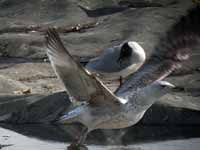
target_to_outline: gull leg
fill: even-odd
[[[67,147],[67,150],[88,150],[88,149],[85,145],[84,147],[84,143],[86,139],[89,132],[88,133],[88,128],[84,127],[84,128],[81,132],[81,134],[77,142],[76,143],[72,143],[71,145]]]
[[[122,85],[123,81],[123,77],[121,75],[119,79],[120,87]]]
[[[83,145],[86,139],[89,132],[88,131],[88,127],[87,129],[86,127],[82,130],[81,135],[79,138],[78,142],[76,142],[80,145]]]

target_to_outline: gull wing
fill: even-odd
[[[188,15],[181,17],[179,21],[171,27],[164,37],[160,39],[160,41],[155,48],[155,50],[151,56],[137,72],[132,75],[125,81],[123,85],[118,88],[115,95],[120,95],[129,93],[129,94],[150,84],[155,81],[163,79],[176,69],[180,68],[182,62],[188,60],[191,53],[193,47],[200,45],[200,7],[198,6],[188,11]]]
[[[55,29],[48,29],[46,38],[47,54],[49,58],[54,70],[63,83],[69,95],[73,98],[78,101],[88,101],[89,103],[100,104],[114,104],[119,103],[119,102],[116,96],[104,86],[104,84],[82,67],[79,63],[75,61],[64,46],[58,34]]]

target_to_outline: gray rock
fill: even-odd
[[[48,95],[31,95],[11,96],[5,95],[0,97],[0,121],[6,123],[22,124],[27,123],[46,123],[44,124],[54,123],[64,112],[68,110],[72,107],[68,97],[65,92],[61,92]],[[165,105],[158,103],[152,106],[145,115],[140,124],[153,125],[157,124],[158,125],[165,125],[169,124],[178,125],[195,125],[193,124],[199,125],[200,123],[199,115],[200,111],[194,111],[181,108],[170,107],[169,105]],[[189,103],[192,104],[192,102]]]
[[[34,34],[26,34],[20,33],[16,34],[10,33],[5,33],[0,35],[0,42],[1,40],[0,49],[0,55],[5,57],[9,56],[10,57],[18,57],[33,58],[37,59],[40,58],[44,58],[46,57],[45,50],[43,47],[44,43],[43,44],[44,40],[43,36]]]
[[[2,122],[18,124],[29,123],[49,123],[54,121],[65,111],[70,107],[70,102],[67,95],[65,93],[59,92],[61,93],[55,93],[51,95],[31,95],[11,96],[0,96],[0,121]]]
[[[65,89],[57,79],[47,59],[44,44],[44,32],[47,27],[57,26],[60,30],[62,39],[72,55],[83,58],[84,62],[89,58],[100,55],[103,49],[120,43],[124,41],[131,40],[137,41],[144,49],[149,57],[158,40],[176,20],[188,10],[192,6],[192,2],[187,0],[180,0],[175,3],[167,2],[163,0],[153,1],[162,5],[162,7],[130,8],[119,11],[102,14],[101,9],[112,7],[119,7],[122,1],[111,0],[105,1],[87,0],[81,1],[63,0],[55,1],[47,0],[43,1],[39,0],[21,0],[17,1],[13,0],[8,0],[4,1],[0,1],[0,57],[0,74],[5,77],[0,78],[0,91],[7,94],[19,87],[23,86],[31,88],[33,95],[22,95],[18,96],[14,95],[9,96],[5,95],[0,97],[0,121],[16,123],[48,123],[55,120],[64,110],[68,109],[69,102],[64,99],[68,96],[62,93],[48,94]],[[183,108],[196,110],[200,110],[199,95],[199,71],[200,65],[198,48],[194,48],[192,59],[184,64],[184,68],[173,73],[173,75],[166,79],[178,86],[183,87],[184,91],[176,95],[169,95],[149,110],[142,123],[157,124],[155,123],[168,124],[166,123],[175,124],[199,124],[199,120],[197,117],[199,113],[195,111],[189,111]],[[80,24],[90,23],[98,22],[93,26],[78,32],[75,30],[65,33],[66,29],[70,29]],[[90,16],[77,5],[81,5],[99,13],[99,16]],[[113,82],[106,82],[106,85],[114,91],[118,85]],[[184,118],[186,114],[193,117]],[[170,106],[175,106],[180,108],[173,108]],[[132,3],[132,1],[126,0],[127,1]],[[5,89],[3,84],[6,84]]]
[[[43,35],[41,35],[40,29],[44,29],[50,26],[55,26],[65,28],[69,28],[73,25],[96,21],[100,23],[95,28],[89,29],[84,32],[78,33],[63,34],[62,38],[74,56],[95,56],[103,49],[112,45],[118,44],[126,40],[134,40],[140,43],[148,53],[150,53],[158,39],[169,27],[173,23],[182,15],[184,14],[187,9],[191,7],[192,2],[188,1],[179,1],[175,4],[160,8],[151,7],[147,8],[129,9],[124,11],[96,18],[90,18],[84,11],[79,8],[80,1],[76,0],[76,1],[69,0],[51,1],[50,0],[42,1],[38,0],[33,2],[21,0],[17,4],[14,0],[0,1],[0,13],[1,15],[0,20],[5,23],[0,24],[0,55],[16,57],[37,58],[45,58],[45,51],[43,51]],[[108,6],[116,6],[119,2],[110,0],[108,1],[99,1],[94,0],[90,1],[83,1],[86,5],[96,7],[97,5],[101,8]],[[39,29],[35,28],[40,32],[35,34],[22,30],[21,32],[16,29],[21,28],[30,28],[31,26],[36,27],[40,27]]]
[[[28,89],[28,88],[27,86],[23,84],[18,81],[13,80],[1,75],[0,76],[0,94],[15,94],[15,92],[22,90]]]

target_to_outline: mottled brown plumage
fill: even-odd
[[[74,61],[72,57],[62,43],[57,32],[53,29],[48,30],[46,39],[47,49],[47,53],[54,69],[63,82],[69,94],[79,101],[86,101],[83,105],[76,106],[71,110],[65,113],[57,123],[68,123],[79,122],[87,127],[80,139],[79,139],[78,144],[83,144],[89,132],[96,129],[115,129],[128,127],[137,123],[152,104],[156,102],[161,97],[171,91],[174,86],[166,81],[159,81],[163,79],[173,71],[181,66],[181,63],[188,59],[191,53],[192,47],[200,44],[200,7],[195,7],[185,16],[180,19],[177,24],[173,25],[164,38],[162,38],[155,48],[155,50],[152,55],[140,69],[126,80],[119,88],[115,94],[110,92],[101,82],[85,70],[79,63]]]

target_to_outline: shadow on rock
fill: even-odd
[[[120,12],[124,11],[128,9],[129,9],[129,7],[123,6],[113,6],[101,8],[96,8],[98,9],[92,10],[88,9],[80,5],[78,5],[79,7],[80,8],[86,13],[88,17],[100,17],[102,16],[109,15]]]
[[[200,131],[198,126],[194,127],[188,126],[144,126],[138,125],[129,128],[117,130],[95,130],[94,132],[90,133],[88,137],[86,142],[87,144],[104,145],[123,145],[138,144],[155,142],[180,139],[184,139],[200,137]],[[33,137],[42,140],[46,140],[58,142],[63,142],[70,143],[75,141],[80,134],[81,130],[82,130],[82,126],[78,124],[75,124],[63,126],[52,125],[32,124],[17,125],[11,124],[0,124],[1,127],[11,130],[18,133],[29,137]]]
[[[19,96],[15,95],[9,96],[0,96],[0,121],[3,122],[11,123],[15,124],[32,123],[49,123],[54,121],[65,111],[71,107],[71,103],[68,98],[67,94],[64,92],[60,92],[49,95],[36,95],[38,94],[32,95],[23,95]]]

